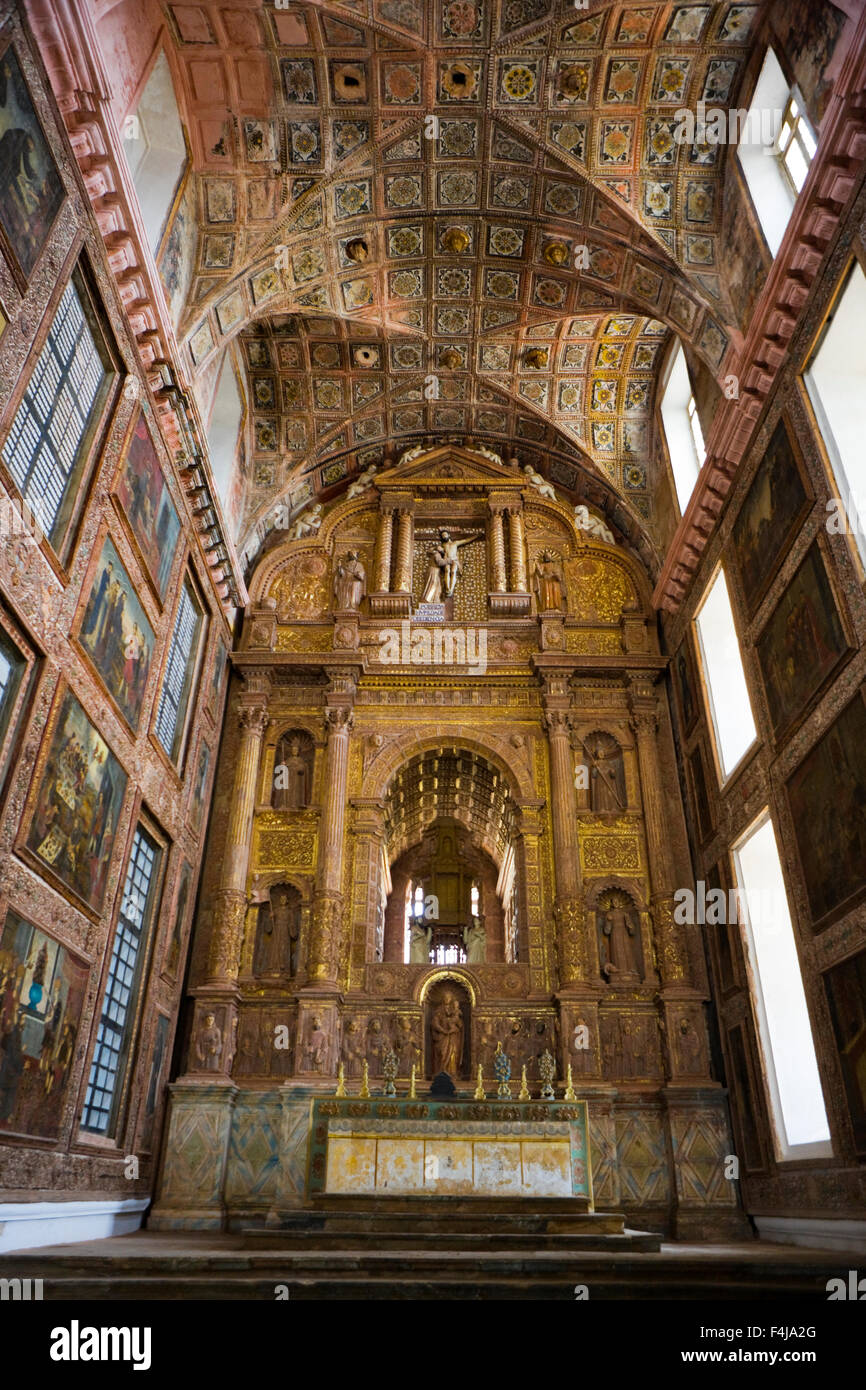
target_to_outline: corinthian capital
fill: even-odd
[[[350,707],[344,706],[327,707],[324,712],[325,723],[329,732],[336,733],[349,732],[353,728],[354,720],[354,712]]]
[[[239,712],[238,718],[241,729],[259,737],[263,736],[270,722],[266,705],[262,704],[242,706]]]
[[[544,711],[544,720],[547,731],[551,736],[562,735],[570,735],[571,727],[571,718],[568,710],[552,708]]]

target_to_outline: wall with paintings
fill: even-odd
[[[671,678],[683,786],[688,807],[695,876],[710,888],[730,889],[736,882],[732,848],[767,807],[775,826],[831,1135],[833,1157],[786,1163],[779,1157],[741,926],[736,923],[702,928],[716,993],[719,1036],[732,1103],[744,1204],[751,1215],[802,1219],[861,1218],[866,1197],[866,623],[864,578],[853,537],[828,524],[827,501],[837,493],[821,436],[801,375],[834,297],[854,257],[866,264],[866,193],[861,192],[840,226],[827,260],[803,304],[787,357],[736,477],[726,507],[684,605],[663,620],[665,644],[672,657]],[[693,623],[696,610],[719,564],[724,564],[759,738],[726,782],[721,778]]]
[[[0,1188],[22,1200],[57,1200],[81,1193],[118,1201],[150,1193],[200,862],[227,676],[231,630],[197,543],[189,508],[107,260],[102,237],[41,67],[16,16],[0,24],[0,674]],[[91,348],[86,418],[60,508],[50,526],[31,525],[21,503],[31,476],[22,463],[29,436],[16,426],[49,389],[40,382],[47,342],[64,313]],[[82,1116],[119,915],[135,915],[135,887],[127,884],[129,861],[140,829],[147,836],[149,887],[138,950],[133,996],[110,1114],[100,1132],[82,1127]],[[190,592],[199,608],[183,682],[189,693],[179,738],[159,737],[163,690],[174,678],[169,660],[178,610]],[[38,434],[44,458],[59,456],[74,426],[75,394],[55,381],[50,396],[70,406],[63,432]],[[171,297],[188,273],[167,247],[165,263]],[[128,1155],[138,1158],[137,1176],[129,1177]],[[181,196],[174,218],[186,216]]]

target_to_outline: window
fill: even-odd
[[[123,130],[127,160],[134,184],[150,247],[155,254],[159,247],[163,230],[186,159],[186,147],[168,60],[164,51],[159,55],[144,89],[136,111],[127,116]]]
[[[682,343],[678,343],[672,359],[660,406],[678,501],[681,512],[685,513],[701,468],[705,459],[705,445]]]
[[[738,146],[738,157],[760,222],[772,254],[776,255],[782,242],[796,199],[806,180],[808,170],[817,148],[817,137],[805,113],[801,95],[787,81],[775,52],[770,48],[767,52]]]
[[[866,435],[866,335],[862,332],[866,318],[866,277],[860,264],[855,261],[825,325],[807,368],[804,380],[829,457],[839,495],[827,502],[827,530],[853,533],[864,567],[866,563],[866,458],[862,443]]]
[[[26,387],[2,451],[2,458],[22,496],[57,551],[66,531],[80,483],[92,427],[108,389],[110,362],[89,311],[83,284],[76,274],[64,291],[34,369]]]
[[[710,586],[695,621],[716,745],[723,776],[727,778],[756,739],[756,732],[724,570],[720,569]]]
[[[770,817],[766,814],[733,849],[740,892],[740,911],[753,982],[752,989],[771,1107],[775,1123],[778,1155],[781,1159],[819,1157],[833,1153],[808,1011],[775,835]]]
[[[111,955],[108,975],[82,1117],[82,1128],[101,1134],[109,1134],[115,1128],[123,1073],[129,1053],[144,956],[145,939],[151,917],[161,852],[155,842],[139,827],[135,833]]]
[[[203,620],[202,610],[195,597],[190,582],[186,579],[182,590],[163,679],[160,701],[156,718],[155,733],[160,743],[173,762],[178,762],[183,739],[185,720],[193,679]]]

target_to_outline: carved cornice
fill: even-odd
[[[847,53],[821,126],[818,150],[759,299],[740,354],[729,354],[724,372],[739,379],[739,398],[721,402],[707,444],[707,457],[686,512],[670,544],[653,597],[656,607],[675,611],[685,599],[699,569],[702,557],[779,375],[813,285],[838,230],[845,209],[863,178],[866,153],[866,13],[864,9],[851,37]]]

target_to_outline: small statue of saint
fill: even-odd
[[[429,953],[433,927],[423,925],[421,921],[416,919],[410,923],[410,948],[409,963],[429,964]]]
[[[464,928],[463,937],[467,960],[468,964],[486,963],[486,929],[482,921],[477,917],[473,917],[470,925]]]
[[[432,1057],[432,1070],[434,1074],[445,1072],[455,1078],[458,1076],[463,1054],[464,1030],[462,1011],[457,996],[450,991],[445,993],[433,1012],[431,1019]]]
[[[545,550],[536,561],[534,569],[535,592],[539,612],[554,611],[562,611],[563,595],[562,580],[560,568],[552,552]]]
[[[366,592],[366,572],[356,550],[350,550],[346,556],[336,564],[334,579],[334,592],[337,609],[357,611]]]
[[[606,975],[615,977],[617,981],[633,981],[640,978],[632,939],[636,936],[636,928],[627,911],[620,905],[614,905],[606,910],[603,915],[602,933],[606,940],[607,954]]]
[[[281,742],[279,752],[285,754],[275,767],[275,788],[279,795],[275,799],[275,804],[282,809],[304,809],[309,803],[309,760],[303,755],[300,741],[294,737],[288,744],[288,755],[284,753],[284,746]]]
[[[314,1016],[311,1021],[311,1029],[308,1039],[307,1049],[308,1065],[313,1071],[322,1071],[325,1065],[328,1043],[327,1036],[322,1027],[321,1021],[318,1016]]]

